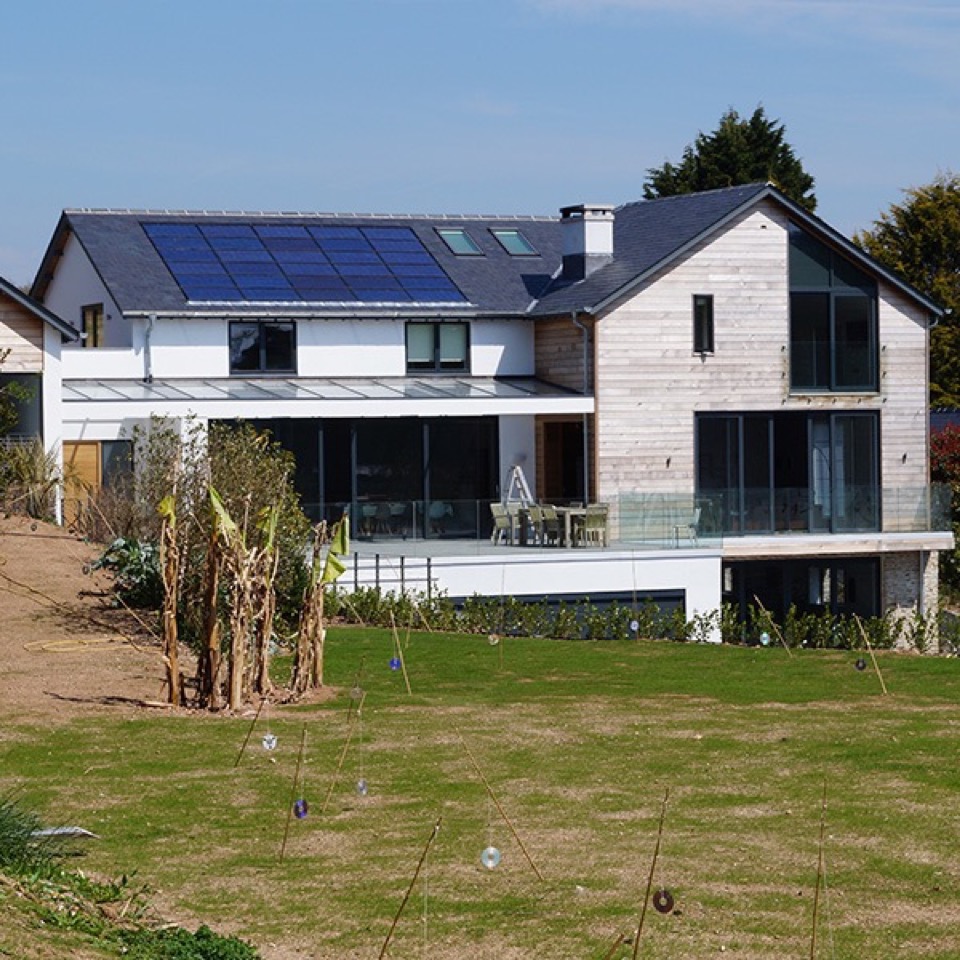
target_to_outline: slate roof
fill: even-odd
[[[4,294],[22,306],[39,319],[49,324],[59,331],[66,340],[73,341],[79,339],[81,333],[76,328],[53,313],[40,303],[0,276],[0,293]]]
[[[791,218],[935,314],[943,314],[939,306],[857,248],[851,241],[768,184],[753,184],[626,204],[614,210],[614,259],[581,281],[571,283],[563,278],[561,224],[557,217],[413,216],[68,210],[63,213],[30,292],[42,300],[69,233],[73,231],[120,309],[127,314],[332,316],[526,316],[530,318],[562,315],[577,310],[600,315],[614,302],[754,205],[766,200],[779,204]],[[462,303],[329,301],[322,303],[295,300],[278,303],[247,301],[213,303],[189,302],[143,228],[143,223],[276,225],[316,227],[404,227],[412,230],[466,299]],[[481,248],[484,256],[456,256],[436,232],[443,228],[464,228]],[[520,230],[538,252],[537,256],[510,256],[490,231],[499,228]]]
[[[551,315],[584,308],[593,313],[608,299],[716,228],[724,221],[768,192],[767,184],[748,185],[654,200],[639,201],[619,206],[614,213],[614,259],[582,281],[570,283],[558,277],[531,308],[531,315]]]
[[[560,261],[560,238],[557,218],[511,217],[435,217],[316,214],[268,214],[66,210],[63,215],[33,284],[33,296],[43,297],[69,233],[73,231],[119,308],[126,314],[220,312],[233,316],[265,312],[265,303],[238,300],[218,305],[189,302],[144,230],[142,224],[176,223],[280,225],[293,226],[407,227],[411,229],[466,298],[463,303],[440,306],[436,304],[332,302],[320,303],[286,301],[272,309],[285,315],[316,315],[350,313],[466,314],[521,315],[546,286]],[[483,252],[483,256],[455,256],[436,232],[438,228],[465,228]],[[510,256],[490,231],[495,228],[520,230],[538,252],[537,256]]]

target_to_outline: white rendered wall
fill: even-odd
[[[331,378],[368,377],[401,377],[406,375],[405,320],[349,319],[297,320],[297,376]],[[229,319],[157,317],[149,336],[151,369],[154,379],[229,377]],[[496,321],[478,320],[471,323],[471,376],[530,376],[534,373],[533,350],[533,325],[527,321]],[[130,325],[128,344],[123,349],[67,350],[64,371],[65,379],[144,378],[147,373],[146,342],[147,319],[135,318]]]
[[[110,297],[106,289],[74,234],[70,233],[43,301],[45,306],[58,316],[72,324],[78,329],[82,329],[82,306],[102,303],[104,310],[104,348],[125,348],[131,345],[131,334],[129,322],[124,319],[116,304]],[[83,349],[81,341],[66,345],[65,352]]]
[[[400,320],[347,319],[343,320],[302,320],[297,323],[298,376],[338,378],[351,377],[397,377],[406,375],[405,323]]]
[[[429,565],[434,587],[452,597],[574,594],[584,596],[634,591],[640,596],[653,591],[684,591],[685,616],[689,620],[700,614],[709,614],[721,607],[721,559],[718,551],[697,550],[643,551],[582,551],[574,549],[535,549],[526,554],[505,549],[501,558],[493,554],[432,557]],[[399,591],[400,560],[385,555],[380,557],[380,581],[382,589],[391,589],[387,582],[392,580]],[[425,574],[425,559],[406,557],[406,576],[415,589],[424,589],[418,580]],[[357,578],[361,586],[375,584],[375,570],[368,556],[356,558],[358,569]],[[352,567],[341,581],[348,590],[355,580]],[[719,627],[709,633],[710,642],[721,642]]]
[[[499,422],[500,464],[500,484],[501,498],[506,496],[513,465],[521,466],[528,484],[532,492],[536,490],[535,421],[535,416],[500,416]]]
[[[520,320],[479,320],[471,323],[471,373],[475,376],[533,376],[535,371],[534,348],[534,325],[532,321]]]

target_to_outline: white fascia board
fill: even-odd
[[[153,416],[177,418],[193,416],[203,419],[369,419],[411,417],[444,417],[581,414],[594,412],[593,397],[565,396],[539,398],[389,399],[327,400],[230,400],[70,401],[63,404],[64,420],[73,423],[148,419]]]

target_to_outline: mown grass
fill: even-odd
[[[495,647],[484,638],[400,632],[413,694],[388,664],[395,640],[388,630],[336,629],[327,638],[327,681],[339,694],[323,704],[268,708],[238,768],[233,766],[251,719],[147,714],[96,717],[45,729],[9,723],[0,734],[0,789],[15,787],[53,823],[79,823],[104,837],[89,848],[84,867],[111,875],[136,870],[176,919],[201,921],[254,942],[264,954],[324,958],[377,957],[436,819],[444,822],[388,952],[394,957],[600,958],[638,918],[665,792],[669,797],[657,880],[674,892],[678,909],[667,917],[649,911],[639,956],[650,958],[740,957],[809,956],[821,799],[826,783],[826,889],[818,932],[824,957],[957,958],[960,839],[957,828],[960,661],[877,654],[890,694],[883,696],[875,673],[853,669],[857,654],[632,642],[582,643],[506,637]],[[303,725],[307,736],[300,793],[311,804],[308,818],[292,821],[285,858],[279,858]],[[473,770],[462,735],[544,877],[539,883]],[[320,815],[347,734],[350,693],[358,677],[366,696],[329,809]],[[478,858],[489,842],[503,850],[501,867],[487,872]],[[280,738],[276,751],[263,751],[259,738],[268,728]],[[361,776],[370,783],[367,797],[354,791]]]

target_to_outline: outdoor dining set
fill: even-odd
[[[608,545],[608,505],[599,503],[566,505],[509,502],[490,504],[493,523],[490,541],[496,544],[534,546],[580,547]]]

